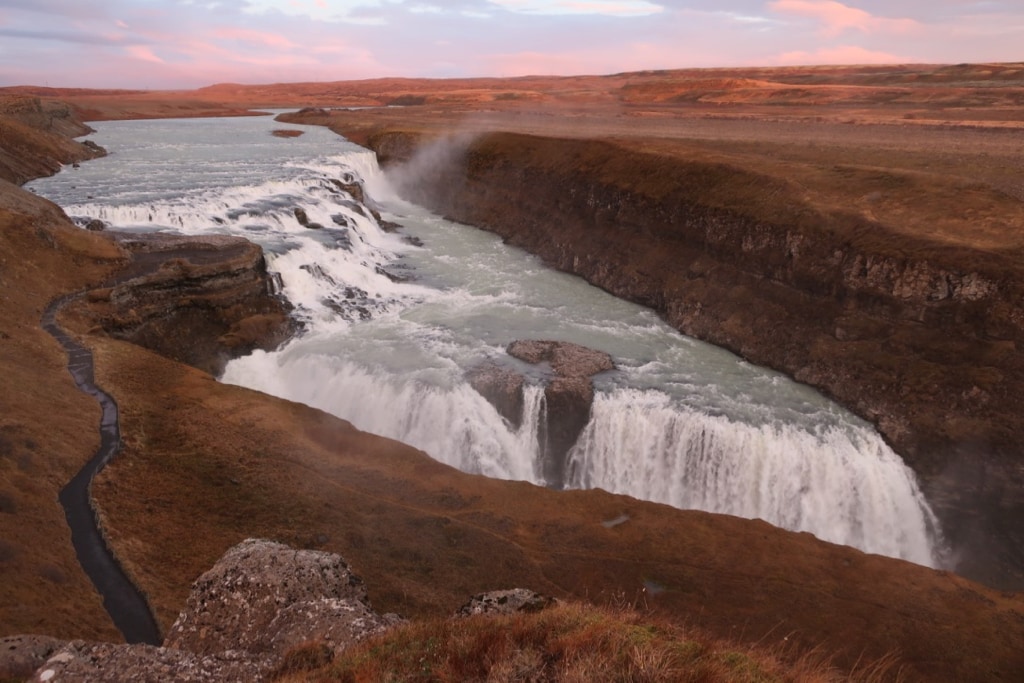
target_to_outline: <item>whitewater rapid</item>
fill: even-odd
[[[553,271],[490,234],[446,221],[397,197],[371,154],[321,128],[305,127],[300,138],[277,138],[269,133],[281,125],[265,118],[100,123],[93,139],[112,155],[31,184],[29,188],[57,202],[80,224],[98,217],[113,229],[162,230],[185,234],[231,233],[260,242],[305,331],[275,352],[258,352],[230,363],[221,379],[317,407],[350,421],[359,428],[407,442],[464,471],[540,483],[538,432],[543,422],[543,370],[508,358],[503,348],[514,339],[551,339],[574,342],[612,354],[618,369],[598,376],[591,420],[569,457],[568,482],[571,487],[598,488],[677,506],[756,518],[832,541],[930,566],[940,563],[938,525],[911,472],[870,426],[813,391],[716,348],[679,335],[650,311],[616,299],[577,278]],[[528,375],[525,418],[520,428],[512,427],[465,380],[465,372],[484,361],[508,365]],[[368,200],[361,202],[355,183],[364,185]]]

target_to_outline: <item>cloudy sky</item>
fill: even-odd
[[[34,84],[61,87],[191,88],[221,82],[260,83],[359,79],[386,76],[430,77],[600,74],[647,69],[721,66],[905,62],[946,63],[1024,60],[1024,0],[0,0],[0,85]]]

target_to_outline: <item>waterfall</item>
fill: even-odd
[[[622,390],[596,395],[591,420],[569,457],[570,485],[583,488],[601,488],[679,507],[760,519],[790,530],[807,531],[822,539],[926,565],[937,563],[932,546],[937,523],[917,486],[912,472],[876,433],[865,427],[827,425],[812,432],[786,424],[747,425],[724,416],[712,416],[673,406],[665,394],[654,391]]]
[[[936,566],[937,524],[910,471],[869,426],[811,390],[708,345],[681,336],[650,311],[612,297],[577,278],[547,269],[536,258],[503,244],[496,236],[443,220],[397,198],[372,153],[311,126],[301,138],[285,140],[271,136],[273,120],[222,120],[99,122],[97,141],[113,153],[73,171],[32,182],[32,189],[59,202],[80,224],[97,217],[115,229],[162,230],[185,234],[232,233],[258,242],[304,325],[302,334],[274,352],[257,352],[229,363],[222,380],[311,405],[350,421],[359,428],[409,443],[439,460],[471,473],[540,483],[538,433],[542,424],[544,370],[517,367],[528,375],[523,426],[514,429],[465,380],[466,372],[482,362],[510,362],[502,349],[514,339],[552,339],[574,342],[610,353],[620,370],[597,387],[590,421],[568,458],[569,486],[607,490],[676,506],[753,518],[873,552]],[[403,226],[397,234],[383,228],[375,213]],[[364,206],[352,185],[361,181],[369,198]]]
[[[300,346],[280,354],[259,352],[228,365],[222,381],[243,385],[306,404],[343,417],[362,430],[396,439],[425,451],[436,459],[464,471],[497,478],[539,482],[535,468],[539,458],[537,436],[542,391],[538,386],[526,389],[526,418],[519,429],[512,429],[486,400],[466,383],[448,380],[448,374],[458,368],[409,368],[404,373],[395,368],[369,367],[333,356],[317,354]]]

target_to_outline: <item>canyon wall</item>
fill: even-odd
[[[392,175],[404,196],[452,219],[491,230],[560,269],[578,275],[616,295],[652,307],[681,332],[733,350],[750,361],[775,368],[826,393],[872,423],[917,472],[927,496],[941,518],[958,572],[1007,589],[1024,587],[1024,470],[1019,455],[1020,397],[1024,395],[1024,362],[1016,351],[1024,336],[1024,281],[1016,255],[955,248],[908,236],[861,216],[817,208],[785,180],[729,165],[637,152],[609,142],[546,138],[493,132],[470,140],[429,141],[407,132],[378,132],[358,140],[376,151],[382,163],[397,167]]]

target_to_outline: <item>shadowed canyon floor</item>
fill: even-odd
[[[210,375],[102,333],[81,306],[61,319],[95,352],[97,382],[119,401],[125,451],[96,481],[94,492],[103,526],[126,568],[148,595],[164,630],[181,608],[191,582],[232,545],[252,535],[341,553],[365,579],[376,608],[415,617],[446,615],[473,593],[518,585],[560,597],[634,602],[663,617],[744,642],[795,640],[802,646],[821,646],[847,668],[861,658],[897,657],[911,680],[1012,680],[1024,670],[1024,599],[956,576],[832,545],[754,521],[679,510],[595,491],[557,492],[521,483],[494,481],[457,472],[402,444],[366,434],[319,411],[214,381]],[[125,253],[106,237],[76,229],[51,205],[6,183],[0,190],[0,275],[0,351],[5,377],[0,427],[0,502],[3,633],[42,632],[63,637],[116,638],[95,594],[76,563],[55,493],[95,450],[98,408],[74,389],[59,348],[38,325],[45,303],[62,293],[98,286],[126,263]],[[966,211],[987,211],[989,229],[969,240],[995,253],[1016,254],[1019,204],[1011,186],[994,193],[999,174],[981,161],[985,150],[1008,169],[1020,160],[1002,141],[985,147],[986,133],[969,129],[962,169],[977,163],[981,186],[959,187],[949,172],[904,186],[909,171],[877,170],[886,158],[942,160],[944,154],[913,156],[914,134],[823,121],[797,145],[803,127],[781,123],[779,141],[770,144],[744,133],[769,124],[704,119],[706,104],[685,111],[645,94],[641,114],[621,120],[618,114],[638,104],[620,95],[612,109],[595,106],[608,97],[582,87],[544,112],[509,109],[531,97],[482,100],[441,93],[420,107],[333,115],[330,120],[355,138],[386,129],[431,134],[463,126],[465,111],[502,106],[485,126],[548,134],[629,138],[636,149],[716,160],[741,158],[760,171],[778,154],[819,209],[880,191],[884,197],[864,204],[915,235],[930,225],[950,243],[965,219],[943,226],[926,218],[892,221],[900,213],[918,215],[900,198],[924,190],[938,202],[952,187],[968,198]],[[341,96],[314,101],[299,88],[279,94],[220,88],[200,95],[238,107],[253,105],[347,104]],[[838,139],[836,131],[852,131],[840,146],[852,156],[836,174],[851,182],[832,187],[812,145]],[[691,117],[706,136],[670,137]],[[199,94],[152,95],[147,102],[200,99]],[[904,250],[916,243],[888,235],[872,236]],[[889,138],[899,154],[881,143],[863,145],[864,134]],[[417,91],[407,82],[391,82],[394,97]],[[1013,126],[1018,111],[1012,102],[999,120]],[[996,95],[1013,99],[1011,80]],[[118,95],[101,95],[112,113]],[[439,107],[428,102],[443,96],[453,100]],[[792,212],[767,202],[763,211]],[[636,121],[644,121],[644,138],[636,135]]]

